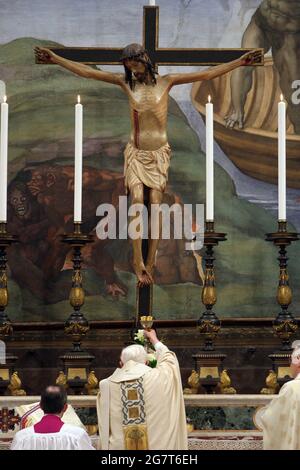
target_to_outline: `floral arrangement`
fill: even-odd
[[[134,340],[136,344],[139,344],[145,347],[146,351],[148,352],[147,357],[147,362],[149,367],[154,368],[156,367],[157,363],[156,355],[155,354],[152,344],[150,344],[147,340],[144,335],[144,330],[138,329],[134,336]],[[150,347],[153,352],[149,352]]]
[[[149,353],[148,352],[147,357],[148,366],[152,368],[155,368],[157,364],[157,360],[155,354],[151,353]]]
[[[135,343],[139,344],[143,346],[145,346],[146,343],[146,339],[144,335],[144,330],[140,329],[135,333],[134,338]]]

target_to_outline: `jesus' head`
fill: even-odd
[[[154,67],[149,57],[147,52],[144,47],[138,44],[134,43],[129,45],[124,48],[122,53],[121,60],[124,66],[125,70],[125,79],[126,83],[129,83],[130,88],[133,89],[134,87],[134,80],[140,83],[152,84],[154,85],[156,84],[155,71]]]

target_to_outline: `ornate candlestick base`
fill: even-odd
[[[290,356],[292,351],[291,344],[291,339],[298,329],[298,323],[291,312],[288,309],[292,301],[292,292],[289,285],[288,264],[288,260],[286,248],[293,242],[299,240],[298,233],[287,232],[287,225],[286,221],[278,221],[278,232],[266,234],[266,241],[272,242],[279,250],[279,280],[277,292],[277,301],[281,309],[273,323],[273,330],[275,334],[281,341],[281,346],[280,350],[275,352],[269,356],[273,364],[273,369],[276,374],[279,385],[282,385],[292,378],[289,371]]]
[[[63,364],[63,371],[60,371],[56,380],[56,383],[65,387],[68,391],[68,393],[76,395],[87,394],[86,390],[88,386],[89,379],[91,372],[91,365],[95,358],[95,357],[87,352],[83,351],[77,352],[71,351],[59,357]]]
[[[207,352],[203,351],[203,352],[192,356],[194,360],[195,364],[195,369],[199,377],[199,383],[205,390],[207,394],[215,393],[216,389],[220,382],[220,378],[222,369],[222,364],[227,355],[220,353]]]
[[[214,262],[214,248],[219,242],[226,241],[226,233],[214,232],[214,221],[206,221],[204,237],[204,244],[206,248],[205,263],[205,278],[202,293],[202,302],[205,306],[205,310],[198,321],[198,327],[200,334],[204,339],[204,345],[201,353],[192,356],[195,362],[195,368],[188,380],[190,386],[194,393],[198,389],[197,385],[197,378],[196,374],[198,374],[198,386],[200,385],[205,389],[207,393],[214,393],[217,387],[220,383],[222,367],[222,363],[226,356],[225,354],[215,352],[215,348],[213,342],[217,336],[221,327],[221,322],[213,310],[213,307],[217,300],[215,281]],[[223,393],[224,387],[220,386],[220,389]],[[184,391],[188,394],[188,388]]]
[[[95,358],[81,348],[82,338],[89,332],[89,322],[81,311],[81,307],[84,305],[85,297],[84,291],[82,285],[82,276],[81,269],[82,259],[81,252],[82,248],[88,244],[93,242],[92,236],[81,233],[81,223],[74,223],[74,232],[63,236],[63,242],[69,245],[73,248],[73,266],[72,287],[70,293],[70,303],[74,310],[73,311],[65,324],[65,333],[72,338],[73,346],[72,350],[60,357],[63,364],[64,371],[61,371],[57,379],[57,383],[70,387],[75,394],[83,393],[88,381],[89,372],[91,363]]]

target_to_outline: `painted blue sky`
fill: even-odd
[[[69,45],[93,46],[100,45],[120,46],[130,42],[136,42],[141,39],[143,6],[149,3],[145,0],[48,0],[0,0],[1,11],[0,24],[0,43],[4,43],[19,37],[28,36],[54,40]],[[256,7],[260,4],[260,0],[204,0],[156,0],[160,8],[160,46],[204,47],[217,47],[222,40],[223,47],[228,46],[239,47],[241,37],[244,25],[247,24]]]

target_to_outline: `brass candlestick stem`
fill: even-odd
[[[205,261],[205,278],[202,293],[202,302],[206,309],[198,321],[198,328],[200,332],[204,337],[205,340],[204,351],[214,351],[213,341],[216,337],[221,327],[221,323],[214,311],[213,308],[217,300],[214,265],[214,247],[218,245],[219,242],[226,241],[226,234],[224,233],[215,232],[214,227],[214,221],[206,221],[206,224],[204,236],[204,244],[206,248]]]
[[[57,383],[64,385],[68,390],[77,395],[86,393],[86,389],[90,390],[94,387],[97,380],[94,373],[92,374],[90,370],[91,364],[96,357],[83,350],[81,346],[82,340],[89,331],[89,322],[85,317],[81,310],[85,301],[85,294],[83,288],[82,274],[81,270],[82,264],[82,248],[93,241],[93,237],[82,233],[80,223],[74,223],[74,233],[63,236],[63,242],[70,245],[73,249],[73,266],[72,285],[69,297],[73,311],[65,323],[65,333],[72,338],[73,345],[73,349],[60,357],[64,370],[59,372],[57,379]]]
[[[277,292],[277,301],[281,308],[281,309],[273,323],[273,328],[274,332],[280,339],[282,343],[281,348],[282,351],[291,351],[291,338],[295,333],[298,328],[298,323],[291,312],[288,309],[292,301],[292,291],[289,284],[288,263],[287,251],[286,249],[292,242],[300,240],[298,234],[287,231],[287,225],[286,221],[278,221],[278,232],[266,234],[266,241],[273,242],[275,246],[277,246],[279,250],[279,255],[278,259],[279,263],[279,280]]]
[[[198,328],[201,335],[204,336],[204,345],[201,352],[192,356],[195,363],[195,368],[188,380],[189,387],[183,391],[186,393],[197,393],[200,384],[205,390],[207,394],[214,393],[218,385],[221,393],[236,393],[232,387],[224,387],[222,380],[222,364],[227,355],[215,351],[213,342],[218,334],[221,327],[221,323],[213,309],[217,300],[214,265],[214,247],[221,242],[226,240],[226,233],[214,232],[214,221],[206,221],[204,237],[204,244],[206,248],[205,261],[205,276],[204,285],[202,291],[202,302],[205,306],[205,310],[198,321]],[[231,384],[228,374],[226,374],[227,382]]]
[[[81,233],[81,223],[74,223],[74,232],[63,236],[63,242],[70,245],[73,249],[73,268],[72,285],[69,298],[70,299],[70,303],[74,310],[73,311],[65,324],[65,334],[72,336],[73,346],[73,352],[82,352],[81,346],[82,338],[86,335],[89,330],[89,323],[82,312],[81,309],[85,301],[85,294],[83,288],[81,268],[82,262],[81,250],[86,245],[93,242],[92,236]]]
[[[281,349],[268,356],[273,362],[273,373],[270,372],[266,380],[267,387],[264,387],[260,392],[264,394],[269,392],[267,390],[278,391],[279,387],[292,378],[290,374],[290,357],[292,349],[291,344],[291,339],[298,329],[298,323],[291,312],[289,311],[289,307],[292,301],[292,291],[289,284],[287,248],[292,242],[300,240],[298,234],[287,231],[287,225],[286,221],[278,221],[278,231],[273,233],[266,234],[266,241],[272,242],[279,249],[279,278],[277,292],[277,301],[281,308],[277,316],[273,322],[273,330],[275,334],[281,341]]]
[[[12,324],[8,317],[6,313],[6,308],[8,304],[9,299],[7,281],[7,248],[17,241],[17,238],[7,232],[7,224],[3,222],[0,222],[0,337],[7,337],[12,335],[13,329]]]

